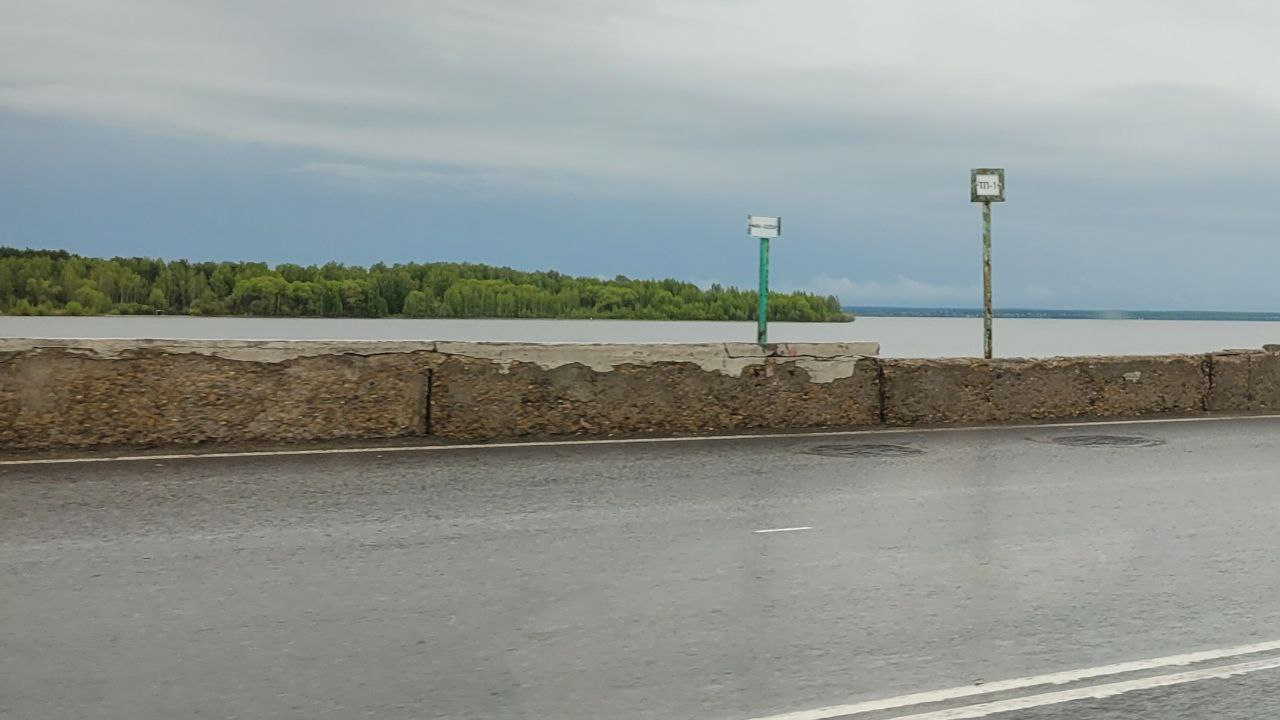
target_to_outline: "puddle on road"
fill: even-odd
[[[830,457],[906,457],[924,454],[924,450],[906,445],[894,444],[838,444],[836,445],[822,445],[809,448],[803,451],[808,454]]]
[[[1104,447],[1115,448],[1148,447],[1163,445],[1165,441],[1161,439],[1141,436],[1089,434],[1070,435],[1051,438],[1048,442],[1069,447]]]

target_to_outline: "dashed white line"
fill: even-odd
[[[814,529],[813,526],[803,526],[799,527],[778,528],[757,530],[753,533],[759,534],[780,533],[784,532],[805,531]]]
[[[939,690],[915,693],[877,700],[805,710],[755,718],[752,720],[821,720],[959,699],[1046,685],[1061,685],[1091,679],[1128,673],[1191,665],[1211,661],[1280,650],[1280,640],[1270,641],[1086,668],[992,682],[981,685],[967,685]]]
[[[1147,425],[1280,419],[1280,414],[1247,415],[1043,423],[933,427],[870,428],[861,430],[643,438],[592,439],[438,445],[420,445],[392,447],[380,446],[262,451],[234,451],[199,453],[185,453],[0,460],[0,466],[126,462],[140,461],[360,454],[377,453],[414,453],[547,447],[574,447],[583,446],[706,442],[788,438],[854,437],[882,435],[972,432],[1010,430],[1076,428],[1110,426]]]

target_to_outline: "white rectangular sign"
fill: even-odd
[[[1001,196],[1000,179],[998,175],[991,174],[991,175],[980,174],[975,176],[975,187],[977,196],[997,197]]]
[[[781,228],[781,218],[777,217],[748,215],[748,231],[750,236],[761,238],[776,238],[780,236]]]

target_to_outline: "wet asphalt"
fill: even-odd
[[[0,467],[0,718],[655,718],[738,719],[1280,638],[1280,420],[1232,421],[658,443]],[[1270,718],[1280,715],[1280,669],[1007,713],[999,718]],[[1056,444],[1062,436],[1125,436],[1133,446]],[[762,534],[758,530],[805,526],[811,530]],[[869,715],[898,718],[916,709]]]

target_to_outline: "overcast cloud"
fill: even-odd
[[[1265,2],[780,1],[432,0],[425,2],[0,1],[0,243],[58,247],[90,253],[313,261],[473,260],[605,275],[709,277],[750,285],[754,258],[741,226],[745,212],[783,213],[787,232],[775,253],[775,276],[784,286],[839,293],[846,303],[972,305],[978,303],[978,216],[967,197],[967,168],[986,164],[1008,168],[1009,202],[996,208],[996,303],[1004,306],[1268,309],[1280,307],[1277,192],[1280,188],[1280,83],[1274,81],[1280,6]]]

